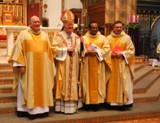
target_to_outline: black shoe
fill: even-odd
[[[26,112],[21,111],[17,111],[17,117],[27,117],[28,113]]]
[[[48,117],[48,112],[46,112],[44,113],[35,115],[38,117],[36,118],[43,118]]]
[[[131,109],[133,105],[131,104],[127,105],[124,105],[122,106],[124,111],[126,110],[130,110]]]
[[[36,114],[34,115],[29,114],[27,115],[28,119],[33,120],[37,118],[37,115]]]
[[[114,109],[119,111],[123,111],[130,110],[130,107],[127,105],[124,105],[120,106],[114,106]]]
[[[123,105],[128,108],[128,109],[133,107],[133,104],[128,104],[130,105]]]
[[[93,111],[97,112],[99,109],[99,105],[97,104],[93,104],[92,107]]]
[[[113,109],[112,106],[111,107],[108,103],[104,103],[104,106],[103,107],[108,110],[112,110]]]
[[[113,110],[123,111],[124,110],[123,106],[110,106],[110,109]]]
[[[118,108],[120,109],[118,110],[122,111],[126,111],[128,109],[124,106],[122,106]]]
[[[95,112],[99,111],[99,109],[97,108],[93,108],[94,113]]]
[[[91,109],[91,105],[89,105],[83,104],[83,108],[85,111],[89,111]]]

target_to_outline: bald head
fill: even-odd
[[[32,16],[30,19],[30,27],[33,31],[38,32],[40,31],[40,21],[39,17],[35,16]]]
[[[39,20],[39,17],[35,16],[32,16],[30,19],[30,23],[31,23],[35,20]]]

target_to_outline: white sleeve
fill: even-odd
[[[66,59],[67,53],[67,48],[62,48],[55,58],[56,59],[62,61],[64,61]]]
[[[96,55],[99,61],[102,61],[103,59],[102,55],[100,51],[101,50],[96,49],[97,55]]]
[[[23,65],[15,61],[14,60],[13,67],[17,67],[20,66],[18,67],[22,66],[23,66]]]
[[[128,61],[126,57],[125,52],[121,52],[122,54],[122,56],[125,62],[125,64],[128,64]]]

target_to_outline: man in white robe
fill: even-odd
[[[76,112],[77,112],[78,108],[80,108],[82,107],[82,103],[79,99],[79,85],[78,81],[79,71],[79,61],[80,55],[79,57],[80,51],[80,46],[81,42],[80,41],[80,37],[74,33],[73,34],[74,26],[74,17],[73,13],[69,10],[66,10],[63,14],[62,12],[61,20],[63,23],[63,29],[60,33],[56,34],[56,35],[52,43],[53,53],[54,54],[55,54],[57,73],[56,79],[55,96],[55,111],[58,112],[62,112],[66,114],[72,114]]]
[[[107,39],[109,42],[110,47],[112,51],[111,56],[111,63],[112,69],[111,76],[108,82],[107,83],[107,90],[106,88],[107,93],[106,98],[106,102],[109,104],[110,108],[121,110],[126,110],[132,107],[133,101],[133,92],[132,94],[133,88],[133,82],[132,84],[134,77],[134,59],[135,49],[132,41],[129,35],[126,34],[122,29],[122,22],[120,21],[116,21],[113,25],[113,30],[109,36],[107,36]]]
[[[106,84],[110,76],[111,72],[111,59],[110,54],[111,56],[110,48],[109,44],[105,36],[102,35],[98,30],[98,23],[94,21],[90,22],[88,27],[89,29],[89,31],[83,36],[85,49],[87,49],[87,50],[86,54],[83,60],[83,64],[82,71],[83,69],[82,76],[82,100],[84,104],[84,109],[87,110],[91,110],[98,111],[99,109],[99,105],[103,103],[106,97]]]
[[[54,84],[55,69],[52,52],[51,47],[49,41],[48,35],[44,32],[40,30],[40,21],[38,17],[36,16],[32,16],[30,20],[30,27],[25,30],[20,32],[14,46],[10,57],[8,61],[13,68],[14,76],[13,87],[13,91],[18,93],[17,94],[17,116],[20,117],[28,117],[29,119],[33,119],[41,117],[47,117],[49,112],[49,106],[53,106],[53,95],[52,91]]]

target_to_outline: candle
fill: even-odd
[[[131,15],[128,15],[128,22],[131,23]]]
[[[135,22],[139,23],[139,16],[136,16],[136,20],[138,21]]]
[[[135,15],[132,15],[132,23],[135,23]]]

